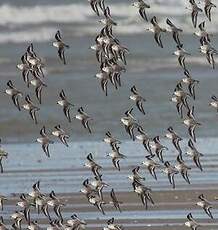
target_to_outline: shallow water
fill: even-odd
[[[106,182],[115,186],[118,191],[127,191],[131,189],[131,183],[126,178],[128,174],[131,174],[131,170],[135,165],[140,165],[143,160],[146,153],[142,145],[137,142],[127,141],[123,141],[121,145],[121,153],[125,154],[127,158],[120,161],[121,171],[119,172],[114,169],[110,158],[105,155],[111,150],[107,145],[101,142],[94,142],[72,142],[68,148],[59,143],[50,146],[51,159],[47,158],[38,144],[12,144],[4,145],[4,147],[9,153],[8,159],[3,162],[5,170],[5,173],[1,175],[0,180],[2,193],[8,195],[15,192],[14,188],[16,188],[16,193],[28,192],[31,184],[38,180],[42,182],[42,186],[48,194],[51,188],[46,185],[51,185],[56,192],[61,193],[79,192],[83,180],[91,176],[90,171],[82,166],[86,161],[86,157],[90,151],[92,152],[97,162],[103,167],[102,171]],[[199,138],[196,148],[205,155],[201,159],[204,171],[202,172],[194,166],[193,161],[185,153],[187,149],[187,139],[182,140],[183,157],[187,164],[192,167],[190,174],[191,185],[186,184],[180,175],[175,176],[176,184],[179,190],[201,189],[216,188],[218,184],[217,178],[218,174],[217,172],[218,160],[216,151],[217,147],[217,142],[216,138]],[[150,186],[155,191],[171,190],[166,175],[157,169],[158,182],[153,179],[145,168],[142,173],[146,175],[146,185]],[[168,160],[174,165],[177,154],[171,143],[165,139],[163,142],[170,150],[163,152],[164,161]]]
[[[217,219],[218,215],[218,202],[213,201],[218,186],[217,173],[218,160],[216,151],[217,147],[217,138],[199,138],[196,146],[200,152],[204,153],[202,160],[203,172],[196,168],[190,158],[185,155],[187,139],[182,140],[182,147],[184,154],[184,159],[188,165],[192,167],[190,174],[191,185],[187,184],[180,175],[175,175],[176,188],[174,191],[169,184],[167,176],[157,170],[158,181],[155,181],[150,175],[146,169],[142,167],[141,172],[146,178],[145,184],[152,189],[152,195],[155,202],[154,206],[149,205],[148,211],[145,211],[138,197],[132,191],[131,183],[127,180],[127,175],[131,174],[131,169],[135,166],[140,164],[144,159],[145,152],[141,144],[136,142],[122,140],[121,150],[128,158],[120,161],[121,169],[120,173],[114,169],[111,160],[105,156],[110,149],[105,143],[93,141],[91,142],[71,142],[69,148],[65,147],[59,143],[50,146],[51,159],[46,158],[41,148],[38,144],[7,144],[3,147],[9,152],[9,156],[7,160],[3,162],[5,172],[0,176],[1,193],[10,197],[2,214],[8,224],[9,215],[15,210],[15,201],[20,193],[28,193],[31,189],[31,185],[40,179],[40,186],[42,193],[48,193],[53,189],[66,205],[62,213],[65,218],[70,218],[71,212],[76,212],[79,216],[88,222],[88,227],[100,229],[109,218],[114,217],[128,229],[133,227],[137,229],[147,226],[154,228],[163,228],[167,226],[171,229],[183,229],[186,216],[191,209],[193,214],[197,220],[209,229],[215,229],[218,225]],[[92,178],[92,173],[82,165],[86,162],[86,156],[89,152],[93,152],[94,158],[103,168],[101,171],[104,177],[104,181],[110,185],[104,192],[107,201],[109,196],[108,193],[114,187],[120,200],[124,201],[122,213],[115,212],[106,204],[106,217],[101,214],[92,206],[88,204],[85,198],[82,194],[78,194],[82,186],[82,181],[87,178]],[[197,197],[200,193],[208,194],[213,205],[214,209],[212,210],[215,220],[209,222],[205,213],[195,205]],[[174,165],[177,154],[169,141],[163,139],[163,143],[170,149],[163,154],[165,160],[169,160]],[[45,216],[36,214],[32,209],[31,214],[32,219],[37,219],[43,228],[47,226]],[[51,211],[51,218],[55,218]]]

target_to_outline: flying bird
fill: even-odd
[[[154,32],[154,38],[159,47],[163,48],[163,46],[161,38],[161,32],[166,32],[166,29],[160,27],[157,21],[157,19],[155,15],[154,17],[152,17],[151,21],[150,21],[153,26],[153,27],[147,29],[147,30],[152,32],[153,34]]]
[[[53,41],[53,46],[57,48],[58,48],[58,55],[60,59],[63,63],[65,65],[66,65],[65,50],[67,48],[69,48],[69,45],[65,44],[62,40],[61,35],[59,30],[58,30],[55,35],[55,37],[56,41],[54,43]]]
[[[10,79],[7,83],[7,85],[9,88],[5,90],[5,93],[9,95],[9,97],[10,95],[14,104],[20,112],[21,109],[20,108],[19,99],[18,98],[23,96],[23,93],[19,90],[17,90],[11,80]]]
[[[57,104],[63,107],[63,109],[64,115],[65,115],[69,122],[71,122],[70,111],[70,109],[73,105],[74,107],[74,105],[70,103],[67,99],[67,98],[63,89],[62,89],[60,93],[59,94],[59,98],[60,96],[61,100],[59,100],[58,99]]]
[[[131,91],[133,94],[134,95],[130,95],[129,99],[133,100],[134,102],[135,100],[136,105],[140,112],[144,114],[145,116],[145,112],[143,106],[143,104],[141,104],[147,100],[139,94],[138,90],[137,90],[135,85],[131,87]]]
[[[46,133],[45,126],[43,126],[43,127],[40,131],[40,133],[41,137],[39,138],[37,138],[37,142],[41,144],[43,150],[47,157],[50,157],[49,148],[49,144],[53,144],[54,142],[51,140],[50,139],[48,135]]]
[[[148,21],[147,15],[146,14],[145,9],[149,9],[150,7],[150,5],[146,3],[142,0],[138,0],[134,2],[133,1],[132,6],[133,6],[139,9],[139,13],[143,20],[144,19],[146,21]]]
[[[34,104],[30,98],[30,97],[28,94],[25,98],[26,103],[21,106],[26,110],[30,112],[29,113],[32,119],[35,123],[35,124],[39,123],[37,121],[36,112],[40,110],[40,108],[35,105]]]

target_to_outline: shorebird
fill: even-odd
[[[168,19],[167,17],[166,22],[169,26],[171,28],[167,29],[167,31],[172,33],[174,41],[175,41],[178,46],[181,46],[181,43],[179,39],[179,35],[182,31],[183,33],[183,30],[179,28],[172,23],[170,19]]]
[[[81,107],[77,110],[78,112],[78,114],[74,117],[79,120],[80,120],[84,128],[88,130],[91,135],[92,131],[89,125],[89,122],[93,120],[84,110],[83,107]]]
[[[85,179],[87,180],[84,180],[82,184],[83,184],[83,188],[79,191],[84,194],[85,194],[87,198],[91,195],[94,195],[98,193],[98,192],[97,190],[93,188],[94,187],[89,184],[89,179]]]
[[[98,34],[95,38],[95,44],[90,46],[89,49],[90,47],[90,49],[95,51],[97,61],[100,63],[104,62],[103,61],[103,57],[104,55],[103,44],[98,40],[101,39],[101,35]]]
[[[151,138],[147,135],[149,134],[146,134],[142,127],[140,125],[137,130],[137,131],[140,133],[136,135],[136,139],[140,141],[143,145],[147,152],[151,154],[152,156],[152,153],[150,145]]]
[[[163,157],[163,152],[164,150],[168,150],[168,148],[160,143],[160,138],[161,137],[157,136],[153,138],[153,141],[154,142],[150,143],[151,149],[153,149],[154,150],[156,155],[161,162],[164,162]]]
[[[200,157],[205,156],[197,150],[193,143],[191,139],[188,141],[188,145],[189,149],[186,154],[192,157],[193,160],[197,167],[202,171],[203,171],[200,161]]]
[[[212,219],[213,219],[213,216],[211,212],[212,206],[210,202],[205,198],[203,194],[199,195],[198,198],[202,201],[197,202],[196,205],[202,208],[203,208],[203,209],[208,216]]]
[[[70,229],[85,229],[85,227],[87,224],[84,220],[80,219],[77,214],[74,214],[72,215],[70,220],[67,220],[67,224],[69,225]]]
[[[122,61],[124,65],[127,65],[126,57],[126,53],[129,53],[129,49],[126,47],[118,43],[113,40],[111,46],[108,47],[110,47],[110,51],[116,61],[120,60],[121,61]],[[121,66],[119,66],[118,72],[124,72],[126,71],[125,67]],[[117,72],[118,71],[113,68],[115,67],[112,67],[113,72]],[[121,86],[121,84],[122,83],[118,82],[119,86]],[[113,62],[113,64],[118,64],[115,62]]]
[[[214,107],[218,113],[218,98],[214,95],[211,96],[212,101],[210,103],[209,101],[209,106]]]
[[[120,119],[122,124],[124,125],[126,131],[129,135],[130,137],[133,141],[135,140],[134,129],[139,127],[140,126],[137,122],[133,115],[132,114],[133,108],[130,109],[125,112],[125,117],[123,117]]]
[[[2,212],[4,209],[4,202],[8,199],[4,196],[2,195],[0,195],[0,208]]]
[[[99,170],[103,168],[95,162],[93,157],[92,153],[89,153],[87,157],[88,162],[86,162],[84,166],[88,168],[90,168],[94,175],[98,178],[102,177],[101,176],[99,173]]]
[[[189,93],[188,93],[185,91],[184,90],[182,85],[180,81],[176,86],[173,93],[176,97],[180,98],[183,105],[188,109],[189,107],[187,100],[188,97],[190,97]],[[180,109],[182,109],[181,107]]]
[[[90,181],[90,185],[94,187],[92,188],[96,189],[94,190],[97,191],[99,196],[103,201],[103,194],[102,192],[104,187],[108,187],[109,185],[102,180],[102,175],[101,175],[98,177],[95,176],[94,180],[92,180]]]
[[[30,84],[34,86],[35,88],[35,93],[38,100],[41,105],[41,96],[43,87],[47,87],[47,86],[42,80],[34,71],[32,74],[33,75],[33,79],[31,81],[30,79]]]
[[[66,146],[69,147],[68,142],[67,144],[67,139],[71,138],[70,137],[67,133],[66,135],[66,132],[62,129],[60,125],[56,125],[54,128],[56,129],[53,131],[52,130],[52,135],[59,138],[62,143]]]
[[[182,151],[180,147],[179,142],[182,141],[182,138],[178,136],[178,135],[171,126],[167,129],[169,131],[165,134],[165,138],[166,137],[172,141],[172,143],[176,149],[179,153],[181,156],[182,152]]]
[[[41,58],[37,56],[33,48],[33,44],[32,43],[28,46],[27,50],[26,55],[27,53],[26,59],[29,64],[29,65],[31,69],[31,71],[36,71],[38,75],[42,75],[43,78],[44,76],[44,74],[42,68],[44,67],[44,63],[43,63]]]
[[[183,118],[183,108],[184,104],[183,101],[183,97],[179,96],[172,96],[170,100],[175,103],[176,103],[176,105],[177,113],[181,116],[179,117]]]
[[[50,216],[48,212],[47,206],[47,202],[48,198],[43,194],[42,193],[38,195],[38,196],[34,198],[35,200],[35,207],[37,211],[38,214],[40,214],[41,210],[45,216],[48,217],[49,220],[51,220]]]
[[[171,166],[171,165],[167,160],[164,164],[165,167],[162,171],[168,175],[168,178],[170,183],[173,187],[174,190],[175,188],[175,184],[174,177],[177,173],[178,175],[178,171],[175,167]]]
[[[117,138],[113,137],[110,131],[108,131],[105,133],[105,137],[106,136],[103,140],[105,143],[110,144],[111,147],[113,148],[115,145],[120,144],[121,144],[121,140],[120,142]]]
[[[122,225],[116,224],[114,223],[115,221],[114,217],[113,217],[107,221],[107,227],[104,227],[103,230],[123,230],[124,229]]]
[[[198,25],[199,29],[199,31],[194,32],[194,36],[195,35],[200,38],[200,44],[203,45],[204,43],[204,41],[210,42],[210,37],[209,33],[205,30],[205,21],[202,22]]]
[[[215,64],[214,55],[217,54],[218,54],[218,51],[213,47],[211,45],[208,41],[204,39],[203,42],[203,43],[200,47],[200,52],[204,54],[205,54],[206,58],[208,62],[212,67],[214,70],[215,68]]]
[[[98,16],[100,16],[98,8],[98,0],[88,0],[92,9],[97,15]]]
[[[179,44],[181,45],[177,45],[177,50],[173,52],[175,53],[172,53],[178,57],[178,62],[181,67],[185,70],[186,70],[186,68],[185,59],[186,55],[190,55],[190,53],[189,53],[183,48],[183,44]]]
[[[31,100],[29,95],[28,94],[25,98],[26,103],[21,106],[26,110],[30,112],[29,113],[31,117],[35,124],[39,123],[37,121],[36,115],[36,112],[40,110],[40,108],[33,104],[32,100]]]
[[[112,201],[108,202],[114,206],[117,211],[118,209],[120,213],[121,211],[120,204],[124,203],[120,201],[118,201],[118,200],[115,193],[113,187],[110,193],[111,200]]]
[[[90,195],[88,198],[89,203],[97,207],[100,212],[104,215],[105,215],[104,209],[102,209],[104,208],[101,206],[106,204],[104,200],[103,200],[98,196],[94,195]]]
[[[54,191],[53,191],[49,194],[49,198],[50,198],[47,202],[48,205],[52,207],[53,207],[55,213],[58,218],[60,218],[60,220],[64,220],[63,219],[61,212],[61,206],[62,208],[65,204],[61,202],[59,198],[56,195]]]
[[[12,229],[16,230],[20,230],[20,228],[15,224],[17,223],[14,223],[11,225]]]
[[[19,100],[18,98],[23,96],[23,94],[19,89],[18,91],[10,79],[7,83],[7,85],[9,88],[5,90],[5,93],[10,96],[11,96],[12,100],[14,104],[20,112],[21,108],[20,110]]]
[[[147,30],[152,32],[153,34],[154,32],[154,38],[157,43],[159,47],[163,48],[163,46],[161,38],[161,32],[166,32],[166,29],[161,28],[158,24],[156,16],[155,16],[153,17],[152,17],[151,21],[150,21],[153,26],[152,28],[148,28]]]
[[[200,226],[194,219],[191,213],[190,212],[187,216],[188,221],[186,223],[185,221],[185,226],[186,226],[192,229],[193,230],[197,230]]]
[[[112,83],[115,87],[116,89],[118,85],[120,88],[121,86],[121,74],[126,72],[126,68],[125,66],[114,61],[114,62],[111,63],[112,73],[111,77],[110,79]],[[123,59],[124,65],[126,61],[125,60],[125,51],[121,51],[123,52],[117,51],[119,52],[119,56],[122,61]]]
[[[186,165],[181,156],[182,155],[178,155],[177,158],[177,162],[178,162],[175,166],[175,167],[180,173],[184,179],[189,185],[190,183],[190,181],[188,175],[188,171],[192,169]]]
[[[196,127],[200,126],[202,124],[198,122],[197,122],[194,116],[194,107],[193,105],[191,109],[188,108],[187,116],[184,120],[183,118],[183,122],[188,128],[188,132],[190,136],[193,140],[195,142],[196,142],[196,138],[195,131]]]
[[[135,101],[136,105],[140,112],[142,112],[145,116],[145,113],[142,103],[146,101],[146,99],[141,96],[136,88],[135,84],[134,86],[131,87],[131,92],[134,94],[132,95],[128,98],[134,101]]]
[[[25,53],[25,54],[21,56],[21,62],[22,62],[21,64],[17,64],[17,69],[19,69],[22,73],[23,80],[27,85],[29,88],[29,75],[31,68],[27,60],[27,53]]]
[[[18,228],[19,229],[21,229],[21,223],[24,218],[24,214],[23,211],[16,211],[10,216],[13,221],[16,221],[14,222],[15,224]]]
[[[69,122],[71,122],[70,111],[70,107],[74,106],[74,105],[70,103],[67,99],[67,98],[63,89],[62,89],[60,93],[59,94],[59,98],[60,96],[61,100],[59,100],[58,99],[57,104],[63,107],[63,111],[65,115]]]
[[[63,63],[65,65],[66,65],[65,52],[65,48],[69,48],[69,45],[65,44],[62,40],[61,35],[59,30],[58,30],[55,35],[55,37],[56,41],[54,43],[53,41],[53,46],[57,48],[58,48],[58,55],[60,59]]]
[[[37,181],[37,182],[33,184],[32,189],[32,191],[27,194],[33,198],[36,198],[41,195],[43,194],[40,192],[40,181]]]
[[[128,177],[132,182],[136,181],[140,183],[141,183],[141,180],[145,181],[145,177],[144,177],[139,174],[140,166],[136,166],[138,167],[134,167],[132,170],[132,175],[129,175]]]
[[[49,144],[53,144],[54,142],[51,140],[50,139],[46,133],[45,126],[43,126],[43,127],[40,131],[40,133],[41,137],[36,139],[37,142],[41,144],[43,150],[47,157],[50,157],[49,148]]]
[[[149,9],[150,7],[150,5],[146,3],[142,0],[138,0],[134,2],[133,1],[132,6],[133,6],[139,9],[139,13],[142,18],[143,19],[147,21],[148,21],[147,15],[146,14],[145,9]]]
[[[181,82],[187,85],[188,87],[189,92],[193,99],[195,100],[196,96],[195,91],[195,87],[197,83],[198,85],[199,81],[200,80],[196,80],[192,78],[188,70],[185,70],[184,73],[185,77],[183,78],[182,78]]]
[[[7,160],[8,155],[8,151],[7,153],[1,146],[0,144],[0,169],[1,171],[0,172],[3,173],[4,172],[2,162],[5,157]],[[0,138],[0,142],[1,144],[1,140]]]
[[[155,162],[152,158],[154,157],[149,155],[144,157],[146,158],[146,160],[142,162],[142,165],[146,166],[149,172],[154,178],[156,181],[157,179],[157,178],[155,170],[156,168],[160,168],[161,165],[160,164]]]
[[[195,1],[196,0],[189,0],[189,2],[191,5],[191,14],[192,22],[195,29],[197,25],[197,20],[198,14],[199,12],[203,12],[201,8],[199,8]]]
[[[205,4],[204,7],[204,11],[206,15],[209,20],[210,22],[211,20],[211,9],[216,7],[216,5],[215,4],[210,1],[212,0],[204,0]]]
[[[154,202],[151,196],[151,189],[136,181],[135,180],[132,184],[133,188],[134,188],[134,192],[136,192],[141,199],[142,203],[146,208],[147,211],[148,206],[147,204],[149,200],[153,205],[154,203]]]
[[[115,168],[119,171],[120,171],[120,163],[119,165],[120,159],[125,159],[126,157],[125,155],[119,152],[120,147],[116,146],[118,147],[112,149],[112,152],[108,153],[107,156],[110,156],[112,158],[112,162]]]
[[[110,9],[109,7],[106,7],[104,11],[104,16],[105,18],[98,21],[100,22],[106,26],[108,27],[117,26],[117,23],[113,20],[111,16]]]
[[[20,196],[20,200],[22,201],[18,201],[16,205],[22,208],[24,208],[23,212],[24,214],[24,216],[27,222],[30,223],[30,207],[33,206],[34,206],[33,200],[31,198],[30,200],[24,195],[26,194],[21,194]]]
[[[110,80],[110,75],[106,72],[101,70],[100,72],[95,75],[96,78],[100,80],[101,88],[104,93],[105,91],[105,95],[108,96],[108,87],[107,89],[108,82],[109,78]]]

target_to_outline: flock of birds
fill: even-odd
[[[167,129],[165,137],[170,140],[178,153],[177,164],[173,166],[170,162],[165,160],[164,151],[168,150],[167,146],[163,145],[159,135],[151,139],[133,114],[133,107],[126,111],[120,120],[130,138],[141,142],[146,152],[145,160],[140,165],[132,169],[132,174],[127,177],[131,182],[133,191],[139,196],[143,205],[148,209],[148,203],[154,204],[151,188],[144,185],[145,178],[139,172],[141,167],[145,167],[155,180],[159,180],[155,170],[165,173],[174,190],[176,186],[174,178],[179,172],[185,181],[190,185],[189,173],[191,169],[183,159],[183,152],[180,146],[182,139],[171,126]],[[202,124],[195,118],[194,107],[190,101],[196,99],[195,88],[199,81],[193,78],[187,67],[185,59],[189,54],[184,48],[179,35],[184,31],[175,25],[168,17],[166,21],[168,28],[161,28],[155,15],[149,20],[147,12],[152,6],[142,0],[136,0],[131,4],[138,9],[139,15],[144,21],[150,22],[152,26],[146,30],[154,33],[154,39],[159,47],[164,48],[161,38],[161,33],[171,32],[177,49],[173,54],[178,57],[178,64],[183,70],[184,76],[177,84],[172,95],[171,101],[175,103],[178,114],[187,128],[189,137],[187,155],[191,157],[199,170],[203,171],[200,159],[203,155],[195,146],[196,138],[195,129]],[[113,27],[118,25],[111,15],[110,8],[106,5],[104,0],[89,0],[90,6],[97,16],[104,17],[99,21],[104,25],[95,39],[95,44],[89,47],[95,51],[100,70],[95,76],[100,81],[100,85],[104,93],[108,97],[108,81],[116,89],[122,86],[121,79],[122,73],[126,71],[128,48],[123,45],[113,33]],[[38,214],[43,213],[50,223],[47,229],[66,229],[73,230],[84,229],[88,224],[74,213],[69,220],[64,221],[62,216],[61,209],[65,204],[56,195],[54,191],[47,195],[40,191],[40,184],[38,180],[32,187],[32,191],[27,194],[21,194],[17,206],[23,209],[11,214],[13,229],[22,229],[21,223],[25,218],[28,230],[40,229],[39,223],[31,218],[31,211],[36,209]],[[22,73],[23,80],[28,88],[32,85],[35,89],[35,93],[38,104],[33,103],[34,99],[17,89],[11,79],[7,83],[5,93],[11,97],[14,104],[19,111],[23,110],[28,111],[33,122],[37,125],[37,118],[42,102],[42,90],[48,85],[44,82],[45,76],[43,70],[44,64],[31,43],[21,58],[21,63],[16,66]],[[94,177],[93,181],[88,178],[83,181],[81,191],[87,199],[90,204],[96,206],[99,211],[105,215],[104,206],[110,204],[121,213],[122,201],[118,200],[115,190],[112,188],[110,193],[111,201],[105,202],[102,190],[110,185],[103,180],[101,171],[103,167],[96,162],[91,152],[87,157],[87,162],[83,165],[92,171]],[[50,136],[58,138],[67,148],[69,136],[60,125],[56,125],[53,130],[48,132],[44,125],[40,131],[40,137],[35,140],[41,145],[46,156],[50,158],[49,144],[55,143]],[[199,24],[199,30],[193,33],[199,38],[200,45],[199,50],[205,55],[208,62],[214,70],[215,66],[214,55],[218,53],[211,43],[211,36],[206,30],[206,20]],[[103,140],[112,149],[108,155],[112,160],[112,164],[116,170],[121,171],[120,163],[126,156],[120,152],[121,141],[112,135],[110,131],[107,131]],[[65,51],[71,47],[63,42],[61,31],[57,31],[53,45],[58,51],[58,56],[63,65],[67,64]],[[56,104],[61,107],[68,122],[71,122],[72,117],[69,110],[74,106],[68,99],[64,90],[61,90]],[[134,84],[130,90],[129,99],[133,101],[140,112],[145,115],[143,104],[146,101]],[[91,117],[81,106],[73,118],[80,120],[87,132],[92,133],[90,126]],[[203,13],[203,9],[193,0],[189,0],[193,27],[196,28],[198,23],[198,14]],[[213,219],[211,202],[201,193],[196,204],[204,210],[209,217]],[[211,10],[216,7],[210,0],[204,0],[204,12],[207,19],[211,22]],[[198,229],[200,225],[193,217],[190,212],[184,225],[194,230]],[[125,227],[115,223],[115,218],[107,220],[107,226],[103,230],[119,230]],[[1,174],[3,172],[2,160],[8,157],[8,153],[1,148],[0,157]],[[218,111],[218,99],[214,94],[209,104]],[[2,210],[7,199],[5,196],[0,196],[0,206]],[[49,206],[53,209],[56,216],[55,221],[50,217]],[[1,230],[8,229],[1,216],[0,225]],[[24,101],[20,102],[25,94]]]

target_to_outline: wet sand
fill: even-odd
[[[50,146],[51,158],[47,159],[38,144],[9,144],[3,146],[10,153],[8,159],[3,162],[5,172],[0,176],[1,190],[1,194],[6,195],[10,199],[5,204],[4,210],[2,214],[7,224],[11,224],[10,215],[16,210],[20,210],[16,206],[20,193],[27,193],[31,191],[31,185],[40,179],[40,186],[42,192],[47,194],[53,190],[55,191],[57,196],[66,204],[62,209],[62,213],[65,221],[74,213],[76,213],[87,222],[87,229],[102,229],[109,218],[115,217],[117,223],[123,224],[126,229],[150,229],[155,230],[159,229],[180,230],[186,229],[184,223],[186,220],[186,215],[191,211],[195,219],[203,225],[202,229],[214,230],[218,228],[218,202],[213,198],[218,196],[218,189],[217,172],[218,160],[216,151],[217,147],[217,142],[216,138],[199,138],[197,146],[199,150],[206,155],[202,158],[203,172],[196,168],[191,159],[185,155],[187,139],[184,139],[181,146],[184,153],[184,158],[187,164],[192,167],[190,174],[191,185],[187,184],[180,175],[175,175],[176,189],[174,190],[169,183],[167,176],[157,169],[157,173],[158,181],[154,180],[145,168],[141,168],[141,173],[146,179],[144,184],[152,189],[152,195],[155,205],[148,204],[148,210],[143,206],[140,199],[132,190],[131,182],[127,180],[127,175],[131,174],[131,169],[142,162],[144,158],[145,152],[142,145],[136,142],[122,140],[121,150],[127,157],[127,159],[120,161],[121,171],[119,172],[113,168],[111,160],[105,156],[110,148],[102,142],[75,142],[71,143],[69,148],[64,147],[60,143]],[[93,178],[92,173],[87,169],[83,167],[88,151],[93,152],[95,160],[103,167],[102,171],[104,181],[110,185],[109,187],[104,189],[103,195],[107,204],[104,207],[106,215],[100,213],[97,208],[89,204],[85,196],[79,192],[82,187],[82,181],[87,178]],[[211,202],[213,206],[212,212],[214,216],[215,220],[210,220],[203,210],[196,206],[197,198],[202,192]],[[118,199],[124,203],[121,206],[122,212],[115,211],[113,207],[109,204],[110,199],[109,192],[114,187]],[[164,153],[164,158],[175,164],[176,153],[169,141],[163,139],[163,143],[169,147],[169,151]],[[38,221],[41,227],[45,228],[49,222],[43,214],[38,215],[33,207],[31,210],[31,218]],[[49,209],[53,219],[56,218],[52,209]],[[23,223],[25,227],[25,221]]]
[[[175,190],[176,191],[157,192],[153,192],[152,196],[155,202],[154,206],[149,205],[148,210],[142,205],[139,198],[132,192],[119,192],[118,197],[123,203],[121,206],[122,211],[120,214],[107,204],[104,207],[106,214],[105,216],[98,212],[97,208],[88,204],[86,198],[82,195],[77,193],[63,194],[57,194],[66,205],[62,210],[63,215],[65,220],[70,218],[73,213],[76,213],[87,221],[87,229],[102,229],[102,227],[106,225],[106,221],[111,217],[115,217],[117,223],[122,224],[126,229],[130,229],[134,227],[134,229],[144,229],[145,227],[149,227],[149,229],[168,229],[172,230],[181,229],[188,229],[183,226],[186,219],[186,215],[191,211],[194,217],[197,217],[198,222],[207,229],[216,229],[218,226],[218,202],[213,201],[212,203],[214,208],[212,211],[215,219],[210,221],[205,213],[195,205],[197,196],[203,193],[212,201],[217,194],[217,190],[211,190],[206,192],[202,190],[183,191]],[[4,203],[6,203],[3,215],[5,218],[5,223],[10,225],[9,215],[15,206],[15,202],[19,200],[16,194]],[[34,209],[31,209],[31,219],[37,219],[40,226],[45,227],[48,223],[47,218],[42,214],[38,215]],[[109,193],[104,193],[105,202],[109,201]],[[50,213],[52,218],[56,218],[51,208]]]

